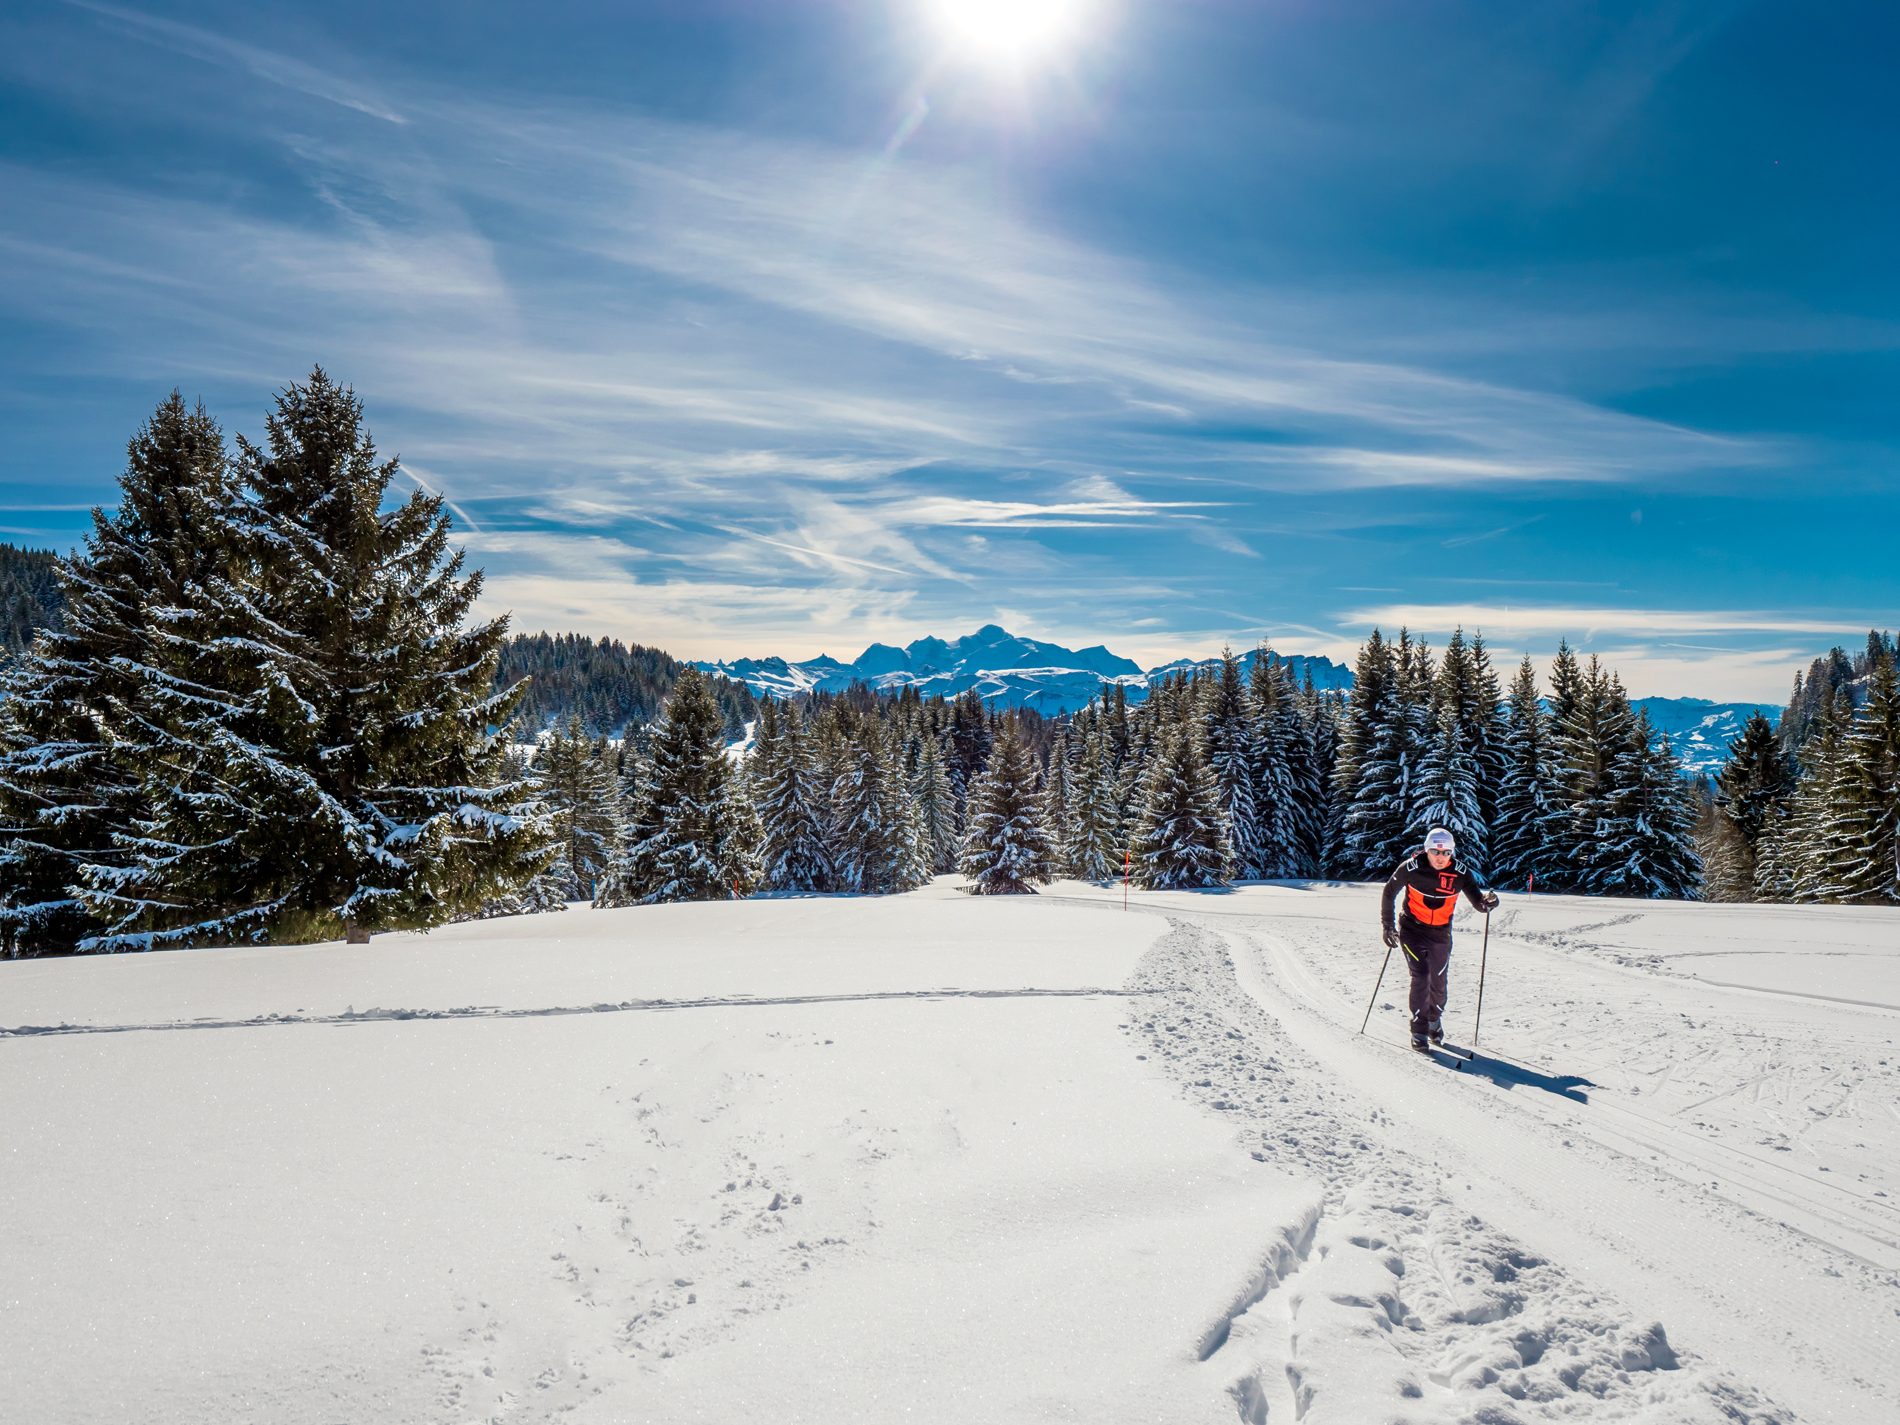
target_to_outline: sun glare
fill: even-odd
[[[1020,64],[1057,49],[1078,31],[1087,0],[932,0],[938,24],[957,45],[970,54],[993,62]]]

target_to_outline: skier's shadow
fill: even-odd
[[[1576,1075],[1554,1076],[1477,1052],[1461,1066],[1463,1071],[1482,1077],[1506,1089],[1529,1087],[1539,1089],[1580,1104],[1587,1104],[1589,1100],[1585,1090],[1597,1087],[1592,1080]]]

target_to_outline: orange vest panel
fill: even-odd
[[[1450,923],[1456,908],[1456,896],[1446,896],[1438,907],[1434,908],[1429,904],[1426,897],[1417,889],[1408,885],[1406,907],[1408,915],[1420,924],[1431,926],[1442,926]]]

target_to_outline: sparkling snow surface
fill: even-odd
[[[1201,1421],[1218,1422],[1892,1421],[1900,1321],[1900,918],[1870,910],[1698,906],[1509,896],[1492,923],[1480,1058],[1462,1070],[1402,1050],[1403,969],[1393,964],[1366,1037],[1355,1035],[1380,961],[1373,887],[1260,885],[1225,894],[1112,892],[1066,882],[1035,898],[966,898],[949,878],[905,898],[784,899],[521,918],[343,945],[0,964],[0,1419],[28,1421]],[[1449,1031],[1468,1039],[1482,921],[1460,918]]]

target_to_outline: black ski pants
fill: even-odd
[[[1433,936],[1417,926],[1405,925],[1401,930],[1401,942],[1410,976],[1409,1006],[1411,1034],[1416,1037],[1427,1036],[1432,1026],[1441,1024],[1448,994],[1448,971],[1451,948],[1451,935]]]

